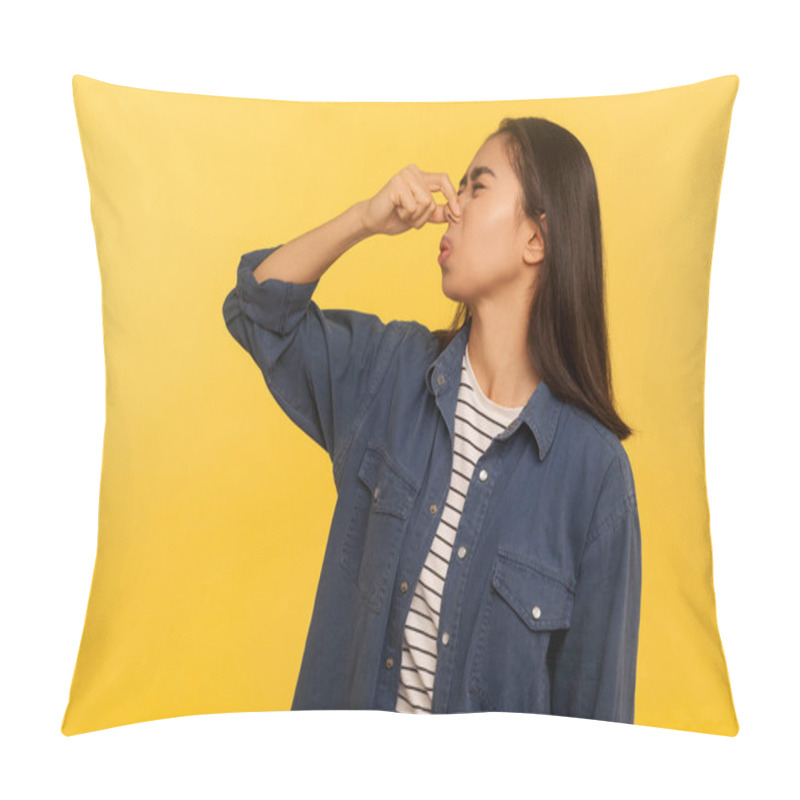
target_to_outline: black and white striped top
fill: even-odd
[[[440,604],[455,537],[475,464],[495,436],[515,420],[524,406],[514,408],[501,406],[487,398],[476,381],[469,359],[467,346],[464,353],[454,426],[455,433],[453,466],[448,494],[440,522],[417,583],[405,624],[397,701],[395,711],[409,713],[431,713],[434,679],[436,667]]]

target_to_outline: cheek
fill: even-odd
[[[459,239],[458,266],[459,272],[462,276],[479,282],[483,280],[491,282],[492,278],[504,273],[509,265],[515,261],[514,251],[518,225],[514,207],[501,203],[481,203],[477,200],[465,205]]]
[[[472,246],[479,247],[509,240],[517,225],[513,210],[501,205],[492,205],[486,204],[482,206],[471,205],[464,211],[463,229],[465,236],[470,239]]]

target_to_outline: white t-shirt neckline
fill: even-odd
[[[486,409],[502,415],[517,414],[526,406],[524,405],[517,407],[510,407],[501,405],[493,401],[486,396],[482,390],[476,378],[469,359],[468,350],[468,344],[465,349],[465,361],[470,381],[475,391],[477,399],[484,405]]]

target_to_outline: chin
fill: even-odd
[[[445,273],[442,278],[442,292],[447,298],[457,303],[464,302],[464,299],[458,291],[453,288]]]
[[[444,265],[440,265],[442,293],[449,299],[456,303],[470,303],[476,292],[476,288],[468,273],[465,275],[464,270],[457,267],[453,264],[449,257]]]
[[[442,294],[449,300],[451,300],[455,303],[467,303],[466,299],[457,292],[452,291],[446,287],[443,280],[442,283]]]

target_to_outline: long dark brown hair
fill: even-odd
[[[542,231],[545,252],[529,316],[528,347],[535,370],[557,397],[587,412],[623,440],[634,433],[614,409],[605,307],[602,240],[599,204],[595,175],[588,153],[578,139],[566,129],[543,117],[503,118],[497,130],[488,137],[503,136],[512,165],[522,188],[523,211]],[[460,302],[449,328],[434,331],[441,352],[471,317],[471,311],[466,303]],[[543,228],[540,218],[543,213],[547,215]]]

